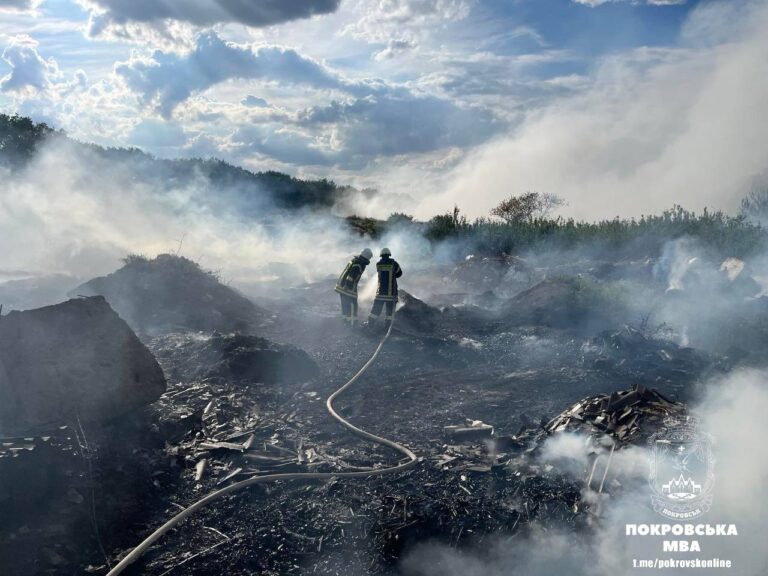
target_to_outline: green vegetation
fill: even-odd
[[[609,316],[618,317],[630,309],[632,301],[632,293],[624,281],[598,283],[583,277],[564,277],[563,280],[572,281],[574,288],[574,305],[587,310],[593,310],[599,307],[603,313]]]
[[[460,209],[455,205],[453,211],[443,215],[438,215],[434,217],[428,222],[424,231],[424,236],[428,239],[434,241],[439,241],[451,238],[464,238],[471,228],[466,218],[460,214]]]
[[[127,266],[137,266],[144,265],[150,262],[149,258],[141,254],[131,253],[122,258],[123,264]]]
[[[418,233],[433,242],[449,242],[464,243],[467,251],[481,255],[517,254],[530,251],[544,252],[553,251],[586,250],[597,257],[602,253],[629,258],[639,258],[658,255],[666,242],[679,238],[688,237],[699,241],[704,249],[710,250],[713,255],[745,257],[768,248],[768,230],[743,215],[731,216],[721,212],[704,211],[697,213],[675,206],[659,215],[644,216],[639,218],[605,220],[597,222],[587,222],[561,218],[538,218],[506,222],[480,218],[470,223],[456,206],[451,213],[439,215],[424,223],[399,217],[399,223],[410,222],[411,231]],[[366,219],[365,230],[360,232],[375,238],[383,235],[388,229],[387,221]]]
[[[753,221],[765,223],[768,222],[768,186],[764,185],[754,185],[747,195],[742,200],[740,210],[741,215]]]
[[[43,140],[59,133],[43,123],[36,124],[31,119],[16,115],[10,116],[0,113],[0,166],[13,167],[24,164],[29,161]]]
[[[491,210],[491,215],[499,218],[509,224],[531,222],[538,219],[544,219],[548,218],[552,211],[566,204],[562,198],[550,193],[527,192],[519,196],[511,196],[503,201],[496,207]]]
[[[667,241],[678,238],[689,237],[696,239],[715,254],[744,257],[766,248],[768,244],[768,234],[760,225],[752,223],[743,216],[731,216],[721,212],[710,212],[706,210],[699,214],[676,206],[658,215],[644,216],[638,219],[616,219],[597,222],[584,222],[571,219],[537,219],[525,222],[499,223],[480,218],[464,233],[479,252],[493,254],[518,252],[531,249],[548,250],[588,249],[622,254],[627,257],[638,257],[657,255]]]

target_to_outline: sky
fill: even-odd
[[[0,112],[24,114],[62,129],[77,139],[112,146],[136,146],[160,157],[218,157],[253,170],[279,170],[301,177],[329,177],[341,183],[382,190],[382,197],[359,210],[381,215],[401,210],[423,217],[459,206],[470,216],[483,216],[504,197],[533,190],[557,194],[566,199],[565,214],[588,219],[648,213],[679,203],[691,208],[733,209],[748,188],[768,174],[768,133],[763,124],[768,93],[766,62],[767,0],[260,0],[0,0]]]

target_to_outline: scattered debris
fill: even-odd
[[[470,289],[473,293],[477,293],[497,289],[501,284],[514,285],[519,288],[530,286],[532,279],[532,271],[527,263],[520,257],[509,255],[497,257],[479,256],[470,254],[450,272],[447,279],[461,287]]]
[[[416,542],[432,539],[453,546],[481,544],[494,533],[514,534],[532,527],[572,532],[589,529],[592,502],[581,497],[586,480],[595,491],[616,489],[605,465],[577,479],[539,457],[547,439],[562,432],[582,432],[609,452],[642,442],[664,416],[685,414],[680,400],[704,374],[730,366],[722,358],[683,346],[669,334],[617,321],[620,315],[602,314],[608,282],[626,274],[648,275],[651,262],[622,267],[580,262],[561,271],[586,270],[583,277],[564,279],[548,270],[531,270],[531,277],[550,279],[534,287],[502,261],[498,284],[451,286],[451,293],[423,301],[403,291],[394,334],[357,392],[339,402],[339,410],[356,425],[406,442],[425,459],[413,470],[385,481],[282,483],[228,498],[205,510],[145,556],[134,570],[149,576],[180,573],[275,574],[392,574],[400,557]],[[217,299],[193,321],[149,306],[140,316],[148,348],[154,353],[169,379],[168,390],[153,404],[87,433],[92,450],[83,450],[71,427],[42,436],[3,439],[0,449],[0,555],[19,550],[8,574],[106,573],[108,565],[168,517],[213,491],[251,476],[279,472],[334,472],[385,467],[392,455],[348,436],[333,423],[323,408],[325,397],[368,357],[374,343],[339,325],[331,279],[291,288],[268,302],[274,323],[262,323],[256,333],[233,333],[230,328],[213,331]],[[130,271],[135,290],[142,269],[156,288],[158,262],[136,262]],[[94,501],[108,559],[96,547],[90,509]],[[93,454],[94,481],[86,475],[88,454]],[[36,477],[25,486],[18,478]],[[627,382],[640,384],[626,391]]]
[[[583,343],[581,347],[581,363],[600,371],[604,371],[626,380],[649,383],[657,387],[661,382],[668,383],[678,392],[700,377],[710,372],[725,372],[731,365],[726,359],[688,347],[679,345],[667,337],[663,330],[654,335],[642,330],[625,325],[621,330],[604,331]]]
[[[488,438],[492,436],[494,431],[494,427],[490,425],[486,424],[479,420],[468,420],[462,425],[453,425],[445,426],[443,429],[446,436],[459,442],[475,440],[479,438]]]

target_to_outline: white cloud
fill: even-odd
[[[367,96],[344,101],[336,101],[327,106],[312,107],[299,113],[298,123],[303,126],[328,126],[333,129],[337,147],[344,153],[338,161],[341,165],[349,168],[366,166],[373,158],[413,154],[421,154],[437,150],[472,146],[487,139],[502,127],[487,110],[460,107],[451,101],[424,94],[416,94],[408,90],[385,87],[374,91]]]
[[[255,107],[264,108],[269,107],[269,103],[265,99],[251,95],[247,95],[241,102],[242,105],[249,107]]]
[[[157,51],[150,57],[136,57],[115,67],[115,73],[143,102],[159,112],[168,120],[176,109],[175,118],[182,120],[196,96],[225,81],[240,78],[268,85],[291,87],[299,85],[335,96],[328,102],[300,108],[296,113],[270,107],[262,98],[246,97],[238,108],[222,109],[234,129],[229,154],[240,154],[240,160],[256,155],[299,166],[337,166],[349,169],[366,167],[374,158],[426,153],[445,148],[471,146],[486,139],[501,127],[487,110],[458,105],[450,100],[378,80],[351,80],[292,49],[225,42],[212,31],[199,35],[194,49],[187,54]],[[198,109],[211,123],[220,118]]]
[[[373,59],[379,61],[388,60],[394,58],[403,53],[414,48],[415,44],[411,41],[407,40],[398,40],[390,39],[387,43],[386,48],[374,54]]]
[[[303,85],[321,89],[338,89],[343,87],[337,76],[323,65],[291,49],[274,46],[258,46],[225,42],[215,33],[211,31],[198,35],[193,51],[182,55],[172,52],[155,51],[150,57],[133,56],[129,61],[116,63],[115,74],[124,80],[128,87],[139,95],[145,103],[154,107],[165,116],[170,116],[176,106],[190,97],[224,81],[238,78],[257,79],[291,85]]]
[[[53,81],[59,74],[59,70],[55,60],[43,58],[38,51],[39,43],[27,35],[16,35],[2,52],[2,59],[11,67],[12,71],[0,80],[0,88],[3,92],[24,93],[43,91],[47,90]]]
[[[466,18],[475,2],[474,0],[370,0],[359,5],[360,18],[343,29],[341,33],[370,43],[385,44],[392,42],[403,42],[413,46],[418,44],[420,40],[433,32],[435,28]]]

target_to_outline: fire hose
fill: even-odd
[[[330,395],[326,402],[327,411],[336,421],[355,435],[370,441],[390,448],[404,455],[409,461],[390,467],[350,472],[314,473],[310,472],[270,474],[252,477],[230,485],[209,494],[186,508],[171,518],[147,537],[108,572],[106,576],[118,576],[131,564],[141,557],[143,553],[172,528],[199,510],[221,497],[248,487],[269,482],[292,480],[327,480],[341,478],[368,478],[387,475],[407,470],[419,462],[416,454],[406,447],[393,441],[365,431],[355,426],[338,414],[333,406],[334,400],[357,381],[366,371],[373,364],[391,333],[394,320],[394,315],[391,323],[368,361],[345,384]]]

